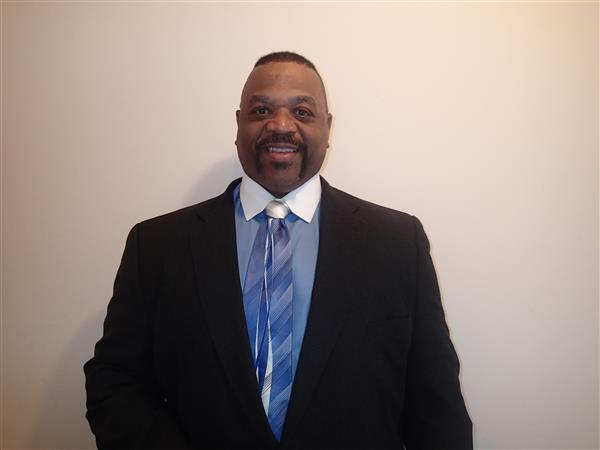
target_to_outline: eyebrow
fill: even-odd
[[[316,107],[316,103],[315,99],[311,96],[296,96],[288,99],[287,104],[291,106],[295,106],[299,104],[306,103]],[[270,97],[262,95],[252,95],[249,100],[249,104],[262,103],[273,105],[274,101]]]

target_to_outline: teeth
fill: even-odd
[[[294,152],[297,150],[293,148],[271,147],[268,147],[268,151],[270,152],[281,153],[289,153]]]

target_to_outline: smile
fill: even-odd
[[[295,148],[285,147],[266,147],[266,150],[271,153],[290,153],[297,152],[299,148],[293,147]]]

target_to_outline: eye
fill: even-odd
[[[261,116],[269,114],[269,112],[270,112],[268,108],[264,106],[260,106],[258,107],[257,107],[252,110],[252,114],[258,115]]]
[[[298,108],[295,110],[295,114],[301,118],[308,117],[312,116],[312,112],[309,110],[305,108]]]

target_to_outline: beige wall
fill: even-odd
[[[479,448],[598,448],[598,2],[570,2],[317,4],[52,2],[2,2],[2,448],[91,448],[93,441],[85,421],[82,365],[98,337],[127,231],[137,221],[202,200],[221,192],[229,180],[241,174],[234,150],[234,114],[245,77],[257,56],[277,49],[297,50],[315,61],[326,81],[335,118],[331,151],[323,174],[331,183],[364,198],[420,216],[429,234],[454,341],[461,357],[463,387]]]

